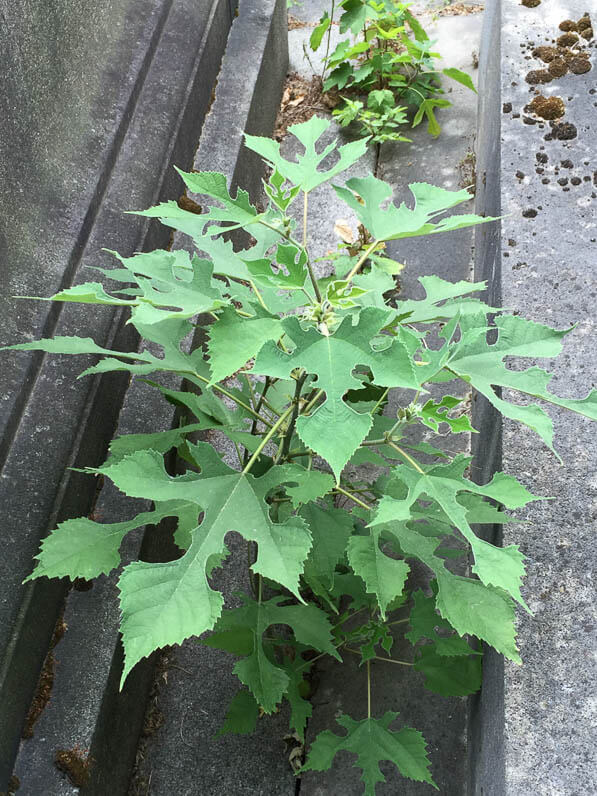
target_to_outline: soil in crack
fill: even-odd
[[[324,93],[321,77],[315,75],[308,79],[295,72],[291,72],[287,77],[284,88],[280,107],[275,126],[275,137],[277,141],[284,138],[290,125],[307,121],[318,111],[329,112],[339,104],[340,98],[337,93],[331,92]]]
[[[22,733],[22,739],[29,739],[33,737],[34,733],[34,726],[42,714],[50,699],[55,676],[56,659],[54,653],[54,649],[66,632],[67,626],[61,613],[55,626],[48,652],[41,671],[36,692],[28,713]]]

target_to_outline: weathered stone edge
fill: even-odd
[[[47,357],[42,366],[24,417],[24,428],[18,430],[6,463],[7,486],[13,470],[16,478],[26,462],[29,469],[28,478],[52,493],[44,498],[43,516],[37,517],[25,501],[18,508],[20,514],[9,519],[17,526],[37,533],[37,539],[63,518],[89,513],[96,489],[93,480],[74,473],[60,474],[64,459],[72,466],[85,466],[102,460],[113,435],[128,379],[119,375],[79,382],[76,390],[69,391],[69,403],[65,402],[55,378],[58,372]],[[35,690],[39,673],[64,595],[65,583],[44,580],[11,590],[3,597],[17,602],[20,606],[0,663],[0,701],[2,708],[0,727],[0,788],[4,788],[12,772],[24,720]],[[197,133],[206,114],[232,17],[228,0],[214,0],[204,37],[195,51],[188,53],[187,72],[191,79],[185,95],[187,106],[177,119],[176,134],[161,150],[164,163],[157,163],[158,168],[150,171],[146,185],[140,189],[141,201],[148,204],[171,197],[167,170],[176,156],[178,164],[189,165],[196,145]],[[158,41],[134,111],[130,116],[130,127],[120,148],[121,165],[116,161],[112,168],[102,207],[97,211],[90,240],[103,236],[105,241],[114,217],[113,207],[126,206],[120,193],[132,166],[127,138],[140,116],[151,113],[151,104],[146,99],[151,92],[150,73],[156,58],[163,57]],[[93,319],[94,323],[75,307],[65,306],[54,334],[75,334],[92,336],[101,344],[123,350],[135,349],[138,341],[131,326],[125,327],[123,314],[107,312]],[[46,464],[32,456],[27,431],[40,407],[44,407],[38,421],[58,425],[62,431],[53,455],[55,473],[47,472]],[[169,235],[165,229],[157,240],[154,225],[130,218],[123,226],[121,251],[131,253],[151,245],[167,245]],[[31,565],[30,539],[18,561],[13,562],[17,575],[24,577]],[[72,383],[81,365],[69,359],[59,370],[59,376],[67,375],[63,383]],[[165,37],[172,22],[169,17],[160,37]],[[172,76],[181,71],[180,64],[171,64]],[[164,91],[158,81],[153,91]]]
[[[91,779],[88,785],[80,790],[64,781],[59,793],[94,795],[126,792],[153,674],[153,660],[145,661],[134,670],[122,692],[117,693],[123,656],[118,634],[117,575],[99,580],[90,591],[74,591],[68,596],[64,616],[69,629],[55,652],[60,661],[52,693],[52,700],[41,719],[44,742],[41,751],[44,770],[37,772],[36,779],[57,779],[53,761],[56,749],[77,747],[89,750]],[[284,0],[268,0],[256,8],[252,2],[241,3],[240,12],[232,27],[216,88],[216,98],[204,125],[194,164],[195,168],[216,168],[232,176],[231,187],[250,186],[251,196],[258,195],[264,164],[243,146],[243,131],[264,135],[272,134],[287,67],[286,6]],[[116,433],[120,435],[172,427],[176,414],[155,392],[134,381],[126,394]],[[130,503],[111,487],[104,487],[95,506],[103,521],[114,521],[131,513]],[[160,537],[161,528],[144,535],[143,556],[150,559],[163,558],[167,551]],[[245,60],[247,42],[260,55],[250,76],[243,70],[243,81],[238,80],[239,63]],[[138,556],[142,535],[136,534],[126,541],[122,553],[125,561]],[[139,415],[151,423],[145,428],[140,427]],[[175,236],[174,247],[182,243],[180,236]],[[178,390],[181,384],[170,384]]]
[[[485,215],[499,216],[501,212],[500,156],[501,152],[501,0],[495,0],[485,6],[483,30],[480,50],[478,124],[476,144],[476,177],[475,212]],[[469,794],[483,793],[483,785],[489,779],[495,783],[495,793],[502,793],[504,782],[504,661],[491,647],[485,647],[483,690],[469,699],[468,746],[469,770]],[[473,393],[473,425],[480,433],[472,436],[473,455],[472,476],[477,483],[485,485],[502,465],[502,417],[482,395]],[[480,225],[475,230],[474,280],[487,280],[487,289],[483,298],[492,306],[501,306],[501,223]],[[479,526],[476,531],[495,544],[501,544],[501,526]]]

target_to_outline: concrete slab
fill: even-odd
[[[474,147],[476,124],[477,95],[455,83],[448,96],[455,106],[437,115],[444,128],[438,141],[432,140],[422,126],[412,131],[413,144],[384,145],[378,162],[375,147],[369,150],[366,157],[335,181],[374,172],[393,186],[395,201],[409,201],[408,182],[426,181],[455,191],[461,178],[461,162]],[[428,740],[434,774],[442,793],[460,796],[466,790],[467,768],[467,701],[461,698],[443,699],[424,690],[421,679],[404,667],[378,662],[373,666],[373,702],[376,711],[397,710],[403,722],[420,729]],[[403,296],[420,298],[423,293],[417,280],[420,275],[435,273],[448,280],[470,279],[472,269],[472,230],[462,230],[455,233],[401,241],[388,247],[388,255],[408,265],[400,277]],[[342,666],[324,660],[317,668],[318,686],[312,701],[314,708],[307,732],[308,744],[320,731],[335,727],[335,718],[340,710],[358,718],[366,717],[366,673],[348,653]],[[438,40],[437,48],[444,56],[443,65],[464,69],[474,76],[472,51],[479,48],[482,14],[424,20],[431,37]],[[342,217],[354,226],[353,216],[328,185],[314,191],[309,200],[310,239],[316,258],[336,247],[338,241],[333,232],[333,222]],[[349,754],[338,757],[329,773],[305,773],[300,784],[300,796],[342,796],[362,793],[362,786]],[[307,76],[312,72],[303,55],[303,46],[327,2],[312,0],[291,13],[307,23],[305,27],[291,30],[289,40],[291,69]],[[430,786],[403,780],[391,765],[381,766],[388,783],[377,787],[378,794],[427,794]],[[289,158],[300,146],[289,136],[282,141],[282,153]],[[397,642],[392,655],[407,660],[413,651]],[[469,440],[463,436],[449,441],[455,451],[469,448]],[[387,412],[392,413],[403,397],[399,391],[393,391]],[[345,138],[347,133],[334,124],[326,136]],[[413,585],[422,582],[423,572],[416,572]],[[326,273],[326,263],[321,263],[319,272]],[[294,208],[294,215],[299,220],[300,208]],[[461,212],[472,212],[470,207],[463,207]]]
[[[591,422],[563,410],[549,409],[556,428],[556,447],[565,462],[563,468],[531,432],[507,420],[503,428],[503,468],[539,494],[554,495],[556,500],[529,509],[524,516],[530,523],[524,531],[506,526],[503,543],[519,542],[529,561],[525,595],[535,616],[519,615],[522,667],[493,665],[486,674],[487,702],[480,706],[481,732],[472,793],[509,795],[588,794],[597,791],[595,748],[595,609],[594,604],[596,455]],[[578,323],[555,367],[550,361],[538,364],[557,373],[549,388],[563,396],[584,396],[594,384],[595,297],[597,289],[594,271],[597,232],[594,175],[597,158],[595,112],[595,47],[588,45],[592,68],[584,74],[568,74],[539,87],[544,96],[560,96],[566,105],[563,122],[575,125],[576,137],[559,141],[549,124],[524,124],[525,107],[535,92],[524,79],[529,70],[543,66],[531,55],[535,46],[550,45],[561,33],[559,22],[579,19],[586,10],[586,3],[562,0],[528,9],[512,0],[502,2],[501,87],[503,108],[500,139],[502,224],[500,260],[503,304],[532,319],[562,329]]]
[[[295,780],[285,752],[284,736],[288,733],[288,716],[285,709],[274,716],[261,719],[254,735],[214,737],[222,725],[230,702],[240,684],[232,670],[234,662],[230,655],[198,645],[194,639],[168,653],[167,682],[160,683],[156,704],[164,719],[163,725],[141,744],[135,778],[138,783],[150,783],[150,792],[156,796],[175,793],[243,794],[259,796],[294,796]],[[262,161],[244,147],[242,135],[244,131],[257,135],[272,135],[287,67],[285,0],[267,0],[258,5],[241,1],[238,18],[233,26],[218,82],[215,100],[205,126],[194,162],[194,169],[220,171],[231,177],[231,186],[247,188],[255,201],[261,197]],[[228,606],[235,605],[234,591],[248,591],[245,543],[238,535],[231,535],[226,541],[233,553],[213,582],[226,596]],[[189,247],[189,238],[175,233],[174,247]],[[203,197],[192,195],[200,205]]]
[[[63,3],[51,13],[41,8],[30,14],[2,5],[3,74],[8,88],[3,97],[13,103],[2,116],[2,191],[9,190],[12,198],[3,200],[3,259],[8,270],[4,288],[8,295],[50,295],[66,285],[91,278],[80,264],[106,265],[102,245],[130,254],[156,242],[153,225],[121,214],[125,208],[147,206],[162,198],[173,198],[169,173],[174,157],[180,165],[189,165],[214,81],[230,21],[228,0],[177,1],[161,3],[114,2],[99,10],[87,3]],[[3,714],[0,726],[0,788],[10,775],[23,720],[32,697],[65,587],[58,581],[22,586],[41,538],[58,520],[89,513],[95,490],[94,481],[64,470],[69,466],[94,465],[104,458],[128,381],[126,377],[75,381],[84,364],[71,358],[41,357],[3,353],[0,383],[1,460],[0,497],[4,520],[4,553],[0,567],[0,690]],[[92,336],[101,344],[129,350],[138,344],[130,327],[124,328],[121,314],[4,298],[0,324],[3,344],[57,334]],[[167,231],[157,243],[168,244]]]

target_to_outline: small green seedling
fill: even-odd
[[[324,91],[339,90],[344,103],[334,113],[343,126],[355,120],[361,123],[361,133],[376,143],[411,140],[398,133],[398,128],[406,124],[416,127],[425,117],[428,131],[434,138],[442,131],[435,110],[452,105],[445,97],[440,80],[442,74],[475,91],[473,81],[467,73],[455,68],[436,69],[436,62],[440,58],[422,25],[408,8],[411,4],[392,0],[340,0],[339,32],[346,35],[330,54],[331,32],[337,3],[332,2],[330,12],[325,12],[310,38],[311,49],[315,51],[326,43],[324,62]],[[368,95],[366,108],[361,98]],[[372,95],[381,95],[382,98],[371,99]],[[412,111],[409,122],[406,111]],[[352,98],[345,94],[351,92]]]

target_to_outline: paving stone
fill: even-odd
[[[1,255],[7,271],[3,294],[48,296],[69,284],[94,278],[80,265],[107,265],[108,256],[100,250],[104,245],[130,255],[151,238],[152,246],[168,244],[167,230],[156,239],[157,225],[122,213],[125,208],[149,206],[161,198],[172,198],[172,159],[180,165],[190,164],[217,71],[231,17],[228,0],[139,3],[133,0],[97,5],[72,0],[50,10],[42,6],[32,11],[2,3],[2,63],[7,107],[0,120],[2,220]],[[0,493],[5,528],[0,575],[0,686],[3,716],[0,725],[0,788],[10,775],[22,724],[32,697],[64,591],[64,583],[42,581],[22,587],[41,537],[60,520],[89,513],[95,490],[94,482],[65,468],[100,464],[115,427],[128,377],[75,380],[86,363],[79,359],[2,352],[0,421],[2,470]],[[123,327],[125,317],[108,309],[16,301],[3,296],[0,323],[2,345],[61,333],[93,337],[101,344],[129,350],[137,345],[132,327]]]
[[[458,796],[465,792],[467,773],[467,700],[457,698],[445,699],[425,691],[420,678],[404,667],[376,662],[372,668],[372,696],[376,712],[395,710],[401,714],[397,726],[404,722],[422,731],[429,744],[434,773],[442,793]],[[461,178],[460,162],[474,146],[477,98],[475,94],[454,83],[449,97],[455,106],[437,115],[443,127],[441,138],[433,142],[422,125],[412,131],[413,144],[384,145],[378,162],[375,148],[370,148],[365,158],[334,181],[340,183],[351,177],[374,172],[393,186],[395,202],[409,201],[408,183],[423,180],[455,191]],[[424,294],[417,280],[420,275],[435,273],[450,281],[470,278],[472,263],[472,230],[418,239],[408,239],[388,245],[388,255],[408,265],[400,276],[401,296],[420,298]],[[367,716],[366,671],[358,666],[358,659],[347,654],[342,665],[326,660],[317,666],[317,688],[312,701],[314,708],[307,730],[307,744],[323,729],[336,729],[335,718],[341,710],[358,719]],[[424,20],[432,39],[439,39],[437,48],[444,56],[444,64],[464,69],[474,75],[471,51],[479,46],[482,14],[466,17],[447,17],[434,23]],[[316,258],[337,247],[338,239],[332,231],[336,218],[344,218],[350,226],[357,227],[352,213],[338,198],[329,185],[323,185],[309,196],[310,240]],[[358,773],[352,766],[354,757],[342,752],[329,772],[308,772],[301,779],[300,796],[341,796],[363,792]],[[388,783],[377,787],[378,794],[427,794],[430,787],[400,778],[392,764],[381,764]],[[304,66],[303,43],[309,36],[312,28],[308,26],[290,31],[289,41],[291,70],[307,75],[311,68]],[[312,24],[327,5],[320,0],[313,0],[292,15]],[[408,660],[413,657],[410,645],[397,642],[392,651],[392,657]],[[302,148],[289,135],[282,143],[282,152],[287,158]],[[387,411],[391,413],[405,396],[393,390]],[[335,135],[346,141],[347,133],[334,124],[326,136],[326,142]],[[469,447],[468,437],[449,440],[456,450]],[[416,569],[411,585],[422,582],[425,573]],[[301,208],[294,207],[294,215],[299,220]],[[320,273],[326,273],[326,263],[320,263]],[[470,207],[463,207],[459,212],[471,212]]]
[[[476,707],[479,734],[473,768],[472,793],[488,795],[588,794],[597,791],[595,748],[595,630],[597,626],[594,604],[595,562],[595,474],[597,462],[592,422],[564,410],[548,408],[555,425],[555,446],[565,463],[562,467],[530,430],[506,420],[503,427],[503,470],[518,477],[534,493],[555,496],[556,500],[535,505],[521,514],[530,524],[504,528],[503,544],[519,543],[527,559],[528,574],[524,595],[535,615],[519,614],[522,667],[489,659],[481,704]],[[584,396],[594,384],[595,300],[597,285],[592,267],[597,253],[594,188],[589,179],[565,191],[556,180],[562,161],[573,161],[573,175],[592,176],[597,161],[594,92],[595,50],[590,47],[592,70],[582,75],[569,74],[540,87],[544,96],[562,96],[567,107],[562,121],[576,126],[576,138],[545,140],[552,132],[549,124],[523,125],[524,107],[533,96],[523,76],[538,63],[525,57],[528,51],[557,37],[561,20],[581,18],[587,5],[570,0],[528,9],[512,0],[503,0],[501,30],[501,102],[505,105],[494,139],[501,162],[499,192],[503,214],[500,248],[488,253],[487,261],[500,260],[502,305],[532,319],[561,329],[579,324],[564,342],[564,352],[555,366],[549,360],[538,364],[556,372],[549,389],[567,397]],[[494,26],[491,47],[499,49],[499,29]],[[544,173],[536,174],[540,157]]]
[[[157,706],[164,718],[164,724],[141,745],[136,775],[140,783],[151,779],[151,793],[160,796],[174,792],[189,795],[199,793],[262,796],[295,796],[295,778],[287,759],[290,749],[285,750],[284,736],[288,733],[288,715],[286,710],[261,719],[254,735],[214,737],[223,724],[228,705],[241,685],[232,671],[234,661],[229,654],[201,646],[192,639],[168,653],[167,680],[159,689]],[[244,147],[241,136],[244,131],[257,135],[272,135],[287,65],[285,0],[265,0],[257,6],[250,2],[240,3],[239,16],[233,25],[214,100],[193,165],[198,170],[216,170],[228,175],[232,186],[247,189],[254,201],[261,197],[262,162]],[[248,591],[246,542],[236,534],[230,534],[226,541],[232,553],[214,579],[214,587],[224,592],[227,608],[236,605],[235,591]],[[214,443],[232,464],[237,460],[233,450],[214,439]],[[174,247],[189,247],[189,239],[176,233]],[[192,195],[200,205],[203,197]]]

